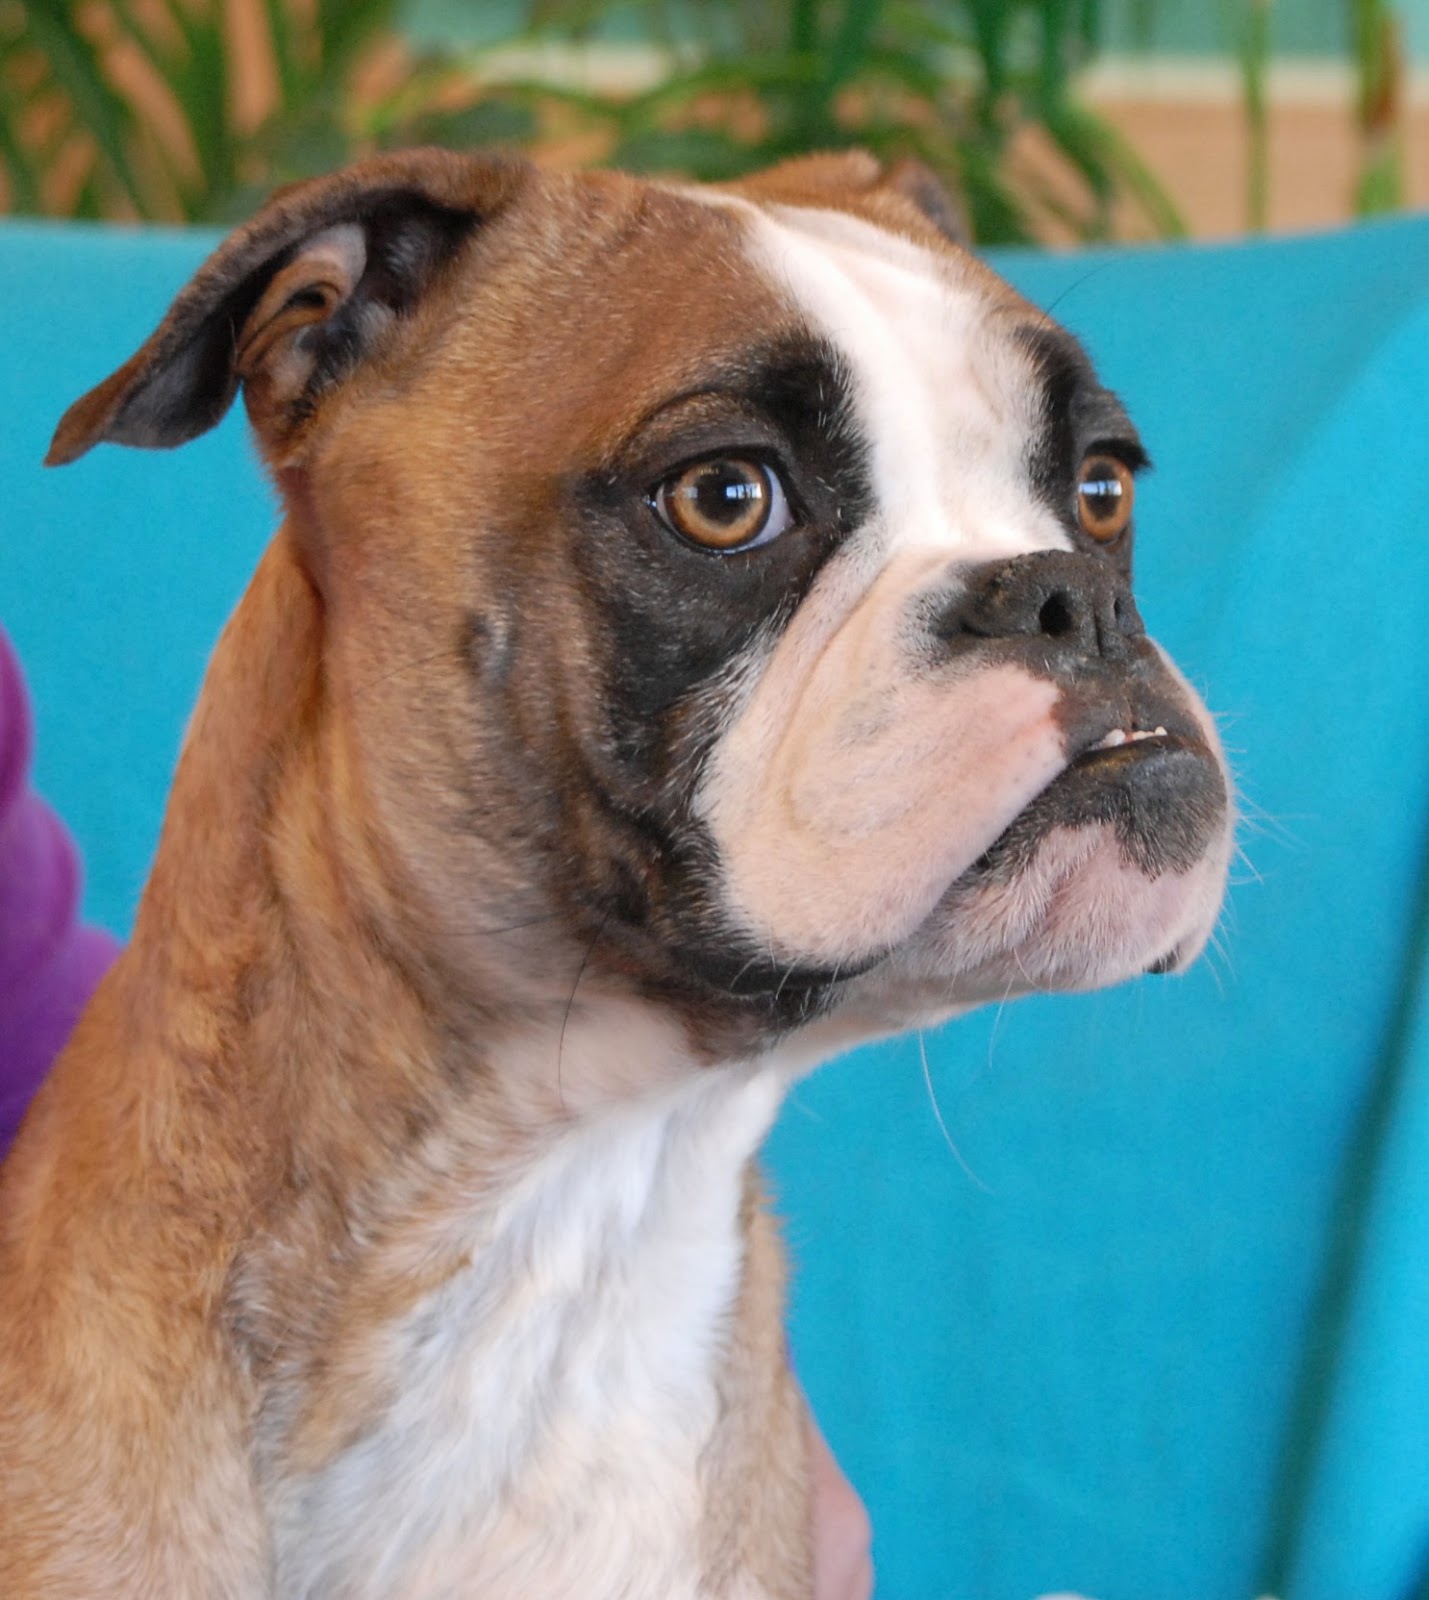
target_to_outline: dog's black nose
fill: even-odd
[[[1061,654],[1083,659],[1126,660],[1146,633],[1126,578],[1098,557],[1062,551],[1038,551],[972,570],[961,592],[941,611],[934,624],[935,635],[953,645],[962,640],[1026,639],[1039,641]]]

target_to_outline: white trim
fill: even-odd
[[[656,86],[674,70],[698,64],[696,52],[684,57],[679,52],[655,45],[571,45],[552,42],[538,45],[500,46],[475,50],[468,57],[472,80],[488,85],[514,81],[541,82],[557,88],[588,93],[637,94]]]

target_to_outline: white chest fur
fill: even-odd
[[[693,1600],[699,1589],[699,1457],[716,1421],[715,1370],[743,1260],[739,1218],[745,1167],[773,1120],[784,1085],[780,1074],[725,1068],[600,1115],[568,1131],[473,1225],[471,1266],[426,1298],[391,1333],[387,1366],[398,1397],[374,1429],[317,1475],[288,1489],[276,1528],[279,1595],[285,1600],[535,1600]]]

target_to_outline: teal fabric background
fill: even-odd
[[[1216,951],[1184,980],[1151,979],[1107,995],[1017,1002],[926,1038],[897,1041],[828,1067],[795,1094],[770,1153],[797,1273],[791,1329],[800,1369],[831,1439],[872,1506],[885,1600],[1026,1600],[1048,1589],[1079,1589],[1102,1600],[1404,1600],[1429,1592],[1429,223],[1409,220],[1296,243],[999,260],[1012,279],[1081,335],[1138,420],[1158,465],[1141,498],[1138,592],[1149,624],[1220,711],[1245,798],[1244,854]],[[62,407],[131,353],[214,236],[9,225],[0,228],[0,614],[25,660],[38,711],[38,783],[72,824],[88,858],[90,915],[125,932],[152,849],[171,765],[207,652],[276,519],[237,418],[173,456],[104,449],[61,473],[37,465]]]

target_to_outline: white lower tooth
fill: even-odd
[[[1105,734],[1092,748],[1100,750],[1116,748],[1128,742],[1137,742],[1152,738],[1168,736],[1165,726],[1158,725],[1154,730],[1135,729],[1130,731],[1114,729]]]

